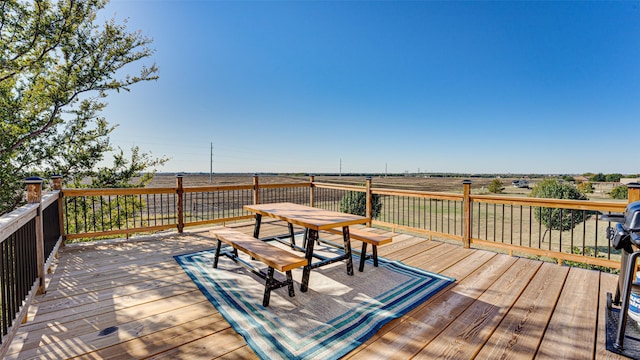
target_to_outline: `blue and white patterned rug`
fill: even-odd
[[[386,323],[401,316],[422,303],[456,280],[451,278],[380,258],[378,268],[374,267],[369,259],[362,274],[357,271],[358,257],[354,255],[355,272],[353,276],[347,276],[344,261],[311,270],[309,289],[305,294],[300,291],[301,270],[293,272],[295,297],[288,297],[287,287],[272,291],[268,308],[262,307],[262,297],[264,290],[264,281],[225,256],[221,256],[217,270],[212,268],[214,250],[174,256],[177,261],[209,300],[257,354],[261,359],[338,359],[364,342]],[[283,274],[276,272],[276,277],[283,280]]]

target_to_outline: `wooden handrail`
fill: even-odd
[[[325,183],[314,182],[312,186],[319,188],[333,189],[340,190],[352,191],[365,192],[366,190],[365,188],[361,186],[349,185],[341,185],[337,184]]]
[[[477,202],[493,204],[521,205],[526,206],[533,206],[582,210],[593,210],[617,212],[624,212],[625,208],[627,204],[622,202],[607,202],[583,200],[556,199],[538,198],[509,197],[503,196],[480,195],[470,195],[471,202]]]
[[[99,196],[120,195],[134,195],[157,194],[167,194],[176,193],[177,189],[176,187],[171,187],[169,188],[116,188],[94,189],[84,189],[66,188],[62,190],[64,198],[65,197]]]
[[[222,185],[218,186],[209,186],[187,187],[183,188],[185,193],[204,192],[215,192],[226,191],[247,190],[251,190],[254,188],[253,185]]]
[[[375,189],[371,189],[373,194],[393,196],[411,196],[419,198],[429,198],[441,200],[463,201],[463,194],[446,193],[430,192],[426,191],[408,190],[404,190],[400,189],[396,190],[384,189]]]

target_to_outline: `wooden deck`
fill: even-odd
[[[386,325],[370,340],[349,354],[346,358],[363,359],[429,359],[440,358],[463,359],[549,359],[616,359],[620,357],[605,350],[604,333],[606,292],[614,291],[617,277],[609,274],[561,266],[479,250],[464,249],[459,245],[425,239],[405,234],[395,234],[393,243],[380,248],[380,255],[456,278],[456,283],[405,316]],[[176,359],[257,359],[253,352],[207,300],[172,257],[177,254],[212,248],[214,244],[205,231],[190,231],[183,234],[169,234],[82,245],[71,245],[62,249],[45,295],[38,296],[9,351],[8,359],[59,359],[76,357],[91,359],[165,358]],[[285,224],[264,221],[261,236],[287,233]],[[247,223],[242,229],[252,234],[252,223]]]

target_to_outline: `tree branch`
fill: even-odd
[[[22,145],[29,139],[37,136],[43,133],[51,127],[54,123],[54,121],[60,110],[60,105],[56,104],[46,124],[41,128],[35,131],[28,134],[21,138],[9,148],[11,152],[14,151]]]

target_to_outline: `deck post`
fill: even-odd
[[[315,192],[314,179],[314,175],[310,175],[310,206],[313,207],[314,207],[315,203]]]
[[[370,218],[370,220],[366,225],[367,227],[371,227],[372,223],[372,177],[367,175],[366,180],[366,217]]]
[[[464,214],[463,235],[462,239],[464,248],[470,248],[471,230],[471,211],[470,190],[472,182],[471,180],[463,180],[463,210]]]
[[[41,203],[42,199],[42,187],[43,179],[38,177],[30,177],[25,179],[27,195],[27,200],[29,204],[38,204],[37,214],[35,219],[36,251],[37,271],[39,282],[36,294],[42,294],[46,291],[44,290],[45,282],[44,257],[44,241],[43,226],[42,207]]]
[[[254,174],[253,178],[253,182],[254,200],[254,204],[259,204],[259,178],[257,174]]]
[[[64,225],[63,202],[62,180],[62,176],[56,174],[51,176],[52,182],[52,189],[55,191],[59,191],[57,202],[58,210],[59,223],[59,227],[60,235],[62,239],[60,246],[65,246],[66,237],[64,231]]]
[[[629,183],[628,185],[627,183],[628,193],[628,202],[630,203],[636,201],[640,201],[640,183]]]
[[[177,213],[178,211],[177,218],[178,216],[177,223],[177,229],[179,233],[182,233],[184,228],[184,209],[183,196],[184,192],[183,183],[183,174],[177,174],[176,176],[177,184],[177,188],[176,192],[178,197],[177,202]]]

